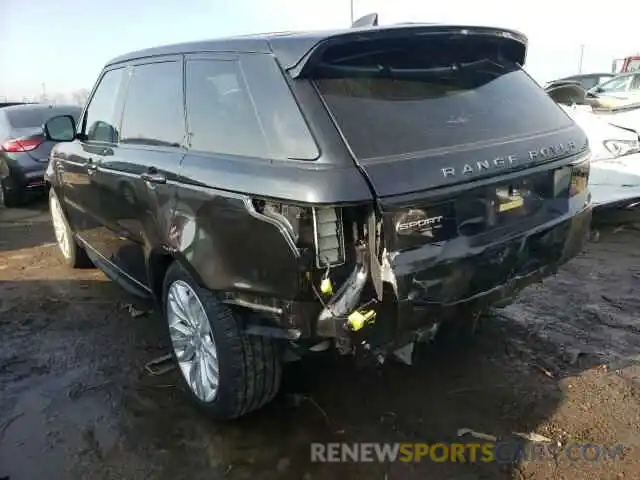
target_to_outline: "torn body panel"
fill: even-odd
[[[367,260],[361,265],[369,265],[369,286],[362,286],[355,272],[328,303],[352,306],[358,314],[357,328],[351,328],[349,312],[344,308],[333,316],[327,307],[318,319],[325,334],[353,337],[353,331],[371,347],[380,350],[393,349],[422,331],[427,331],[465,312],[479,312],[497,303],[511,299],[527,286],[555,273],[560,266],[580,252],[588,237],[591,214],[588,189],[588,152],[541,171],[531,169],[506,182],[504,177],[489,184],[466,185],[463,192],[427,196],[418,194],[397,200],[379,201],[379,214],[370,214],[366,221]],[[363,317],[370,317],[369,310],[375,311],[375,320],[362,322]],[[408,213],[422,220],[406,222]],[[358,298],[353,298],[352,292],[361,292]]]

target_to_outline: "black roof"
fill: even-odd
[[[162,46],[131,52],[113,59],[106,64],[111,65],[141,58],[164,55],[207,52],[274,53],[285,70],[294,67],[312,50],[319,44],[334,40],[356,40],[396,35],[465,34],[501,37],[519,43],[523,49],[522,60],[523,64],[528,41],[525,35],[517,31],[490,27],[411,23],[383,26],[369,26],[327,31],[285,32],[268,33],[245,35]]]
[[[33,110],[54,109],[58,109],[58,108],[66,110],[71,109],[81,109],[82,107],[72,104],[54,104],[32,103],[20,103],[12,105],[8,105],[1,110],[9,112],[19,110]]]
[[[30,104],[33,102],[0,102],[0,108],[5,108],[10,106],[21,105]]]

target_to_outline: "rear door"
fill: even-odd
[[[185,152],[184,144],[186,138],[185,115],[183,103],[183,64],[180,56],[158,58],[130,64],[127,68],[128,84],[125,96],[118,144],[113,146],[103,157],[98,170],[102,185],[99,215],[104,223],[106,237],[101,245],[101,254],[110,260],[131,278],[144,286],[148,285],[146,262],[147,253],[160,242],[161,232],[166,230],[163,220],[168,218],[173,206],[174,191],[181,160]]]

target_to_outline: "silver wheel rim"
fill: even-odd
[[[64,220],[64,215],[56,195],[52,195],[50,202],[50,209],[56,240],[61,251],[65,258],[71,258],[71,251],[70,236]]]
[[[169,287],[167,297],[167,312],[171,342],[182,374],[193,393],[201,400],[205,402],[211,402],[217,394],[219,382],[219,368],[217,351],[206,311],[193,289],[184,281],[176,280]]]

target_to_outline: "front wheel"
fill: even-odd
[[[57,196],[53,188],[49,188],[49,199],[50,213],[56,239],[59,249],[62,254],[66,264],[72,268],[88,268],[93,265],[83,248],[79,246],[68,223]]]
[[[281,357],[274,340],[262,337],[247,335],[242,331],[241,319],[212,292],[199,286],[178,262],[173,262],[166,275],[163,288],[164,312],[173,349],[173,354],[185,385],[193,400],[213,418],[224,420],[237,418],[261,407],[273,399],[279,390],[282,372]]]

